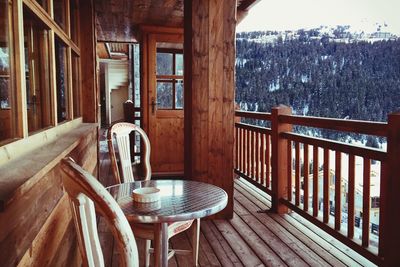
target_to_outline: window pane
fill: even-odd
[[[175,100],[175,108],[178,109],[183,109],[183,80],[177,80],[175,84],[175,89],[176,93]]]
[[[67,78],[66,65],[67,61],[66,60],[67,54],[66,48],[60,39],[56,37],[55,40],[55,46],[56,68],[56,81],[57,89],[56,87],[57,103],[57,119],[59,123],[67,119],[67,101],[68,97],[67,90]]]
[[[24,9],[24,42],[25,64],[27,106],[28,122],[28,131],[33,132],[42,129],[51,125],[52,121],[50,85],[49,50],[49,42],[48,31],[43,28],[43,24],[31,13]]]
[[[73,99],[73,110],[74,118],[80,117],[81,115],[81,105],[80,98],[81,100],[80,81],[80,60],[78,56],[74,54],[72,56],[72,79]]]
[[[173,99],[172,94],[173,96],[173,91],[172,82],[158,82],[157,85],[157,108],[162,109],[172,109],[173,107]]]
[[[183,54],[176,54],[175,57],[176,55],[176,60],[175,75],[180,75],[180,76],[184,75],[183,70]]]
[[[11,5],[6,1],[1,1],[0,4],[0,142],[11,138],[15,137],[15,113],[14,93],[15,87],[13,86],[12,59],[12,43],[11,35],[12,31],[11,20]]]
[[[172,75],[173,73],[173,54],[169,53],[157,53],[157,75]]]
[[[64,30],[66,29],[66,13],[65,0],[53,0],[53,4],[54,18],[55,22]]]
[[[71,39],[76,43],[74,44],[78,44],[78,30],[79,26],[78,24],[79,20],[78,19],[79,15],[78,10],[77,0],[70,0],[70,23]]]
[[[35,1],[41,5],[39,6],[42,6],[44,10],[48,11],[47,7],[48,9],[48,1],[46,0],[37,0]]]

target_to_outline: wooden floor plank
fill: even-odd
[[[260,214],[259,217],[262,223],[268,227],[275,226],[279,226],[280,229],[276,229],[276,234],[284,228],[287,232],[291,233],[294,238],[294,243],[298,245],[302,242],[301,248],[302,247],[304,251],[304,245],[309,248],[308,251],[312,251],[320,257],[314,257],[319,263],[318,258],[323,258],[325,263],[320,265],[326,265],[326,263],[332,264],[334,266],[344,266],[343,262],[339,260],[333,255],[332,255],[319,245],[315,243],[313,239],[293,227],[292,229],[287,222],[281,222],[285,225],[280,224],[276,222],[282,216],[270,213],[272,214]],[[240,190],[240,192],[245,197],[240,201],[244,202],[249,201],[248,206],[254,205],[255,204],[258,209],[267,209],[266,205],[253,196],[245,190]],[[275,220],[272,218],[276,218]]]
[[[243,239],[266,266],[287,266],[278,255],[276,255],[274,251],[252,230],[237,214],[234,214],[233,218],[230,223]],[[298,265],[301,266],[303,265]]]
[[[239,267],[243,266],[243,265],[232,249],[218,230],[215,226],[211,221],[202,221],[201,226],[201,230],[205,237],[208,241],[212,249],[214,250],[215,254],[222,266],[235,266]]]
[[[280,239],[271,231],[257,219],[254,215],[249,214],[240,216],[243,221],[248,225],[252,227],[251,228],[260,238],[265,241],[277,255],[289,266],[297,267],[298,266],[309,266],[299,255],[297,255],[295,251]],[[244,208],[239,202],[236,202],[234,208],[241,206]],[[308,257],[304,253],[303,257]],[[320,261],[319,266],[322,266]]]
[[[250,248],[247,244],[227,220],[215,220],[213,221],[217,228],[221,233],[244,266],[263,266],[263,262],[259,258],[254,252],[252,248]]]
[[[206,257],[208,262],[208,266],[221,266],[221,264],[218,259],[210,245],[208,241],[205,237],[202,231],[202,225],[201,228],[200,232],[199,249],[199,257]],[[193,235],[192,237],[191,231],[186,231],[186,234],[192,245],[192,241]]]
[[[191,250],[191,244],[185,233],[180,233],[170,239],[170,244],[171,248],[186,250]],[[191,256],[185,255],[177,255],[175,256],[178,266],[193,266],[193,261]],[[206,266],[206,258],[205,260],[203,256],[200,260],[199,256],[199,264],[202,266]]]

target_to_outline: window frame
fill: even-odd
[[[156,73],[156,90],[157,94],[157,87],[159,82],[166,83],[171,83],[172,85],[172,106],[171,108],[167,108],[157,107],[158,110],[183,110],[184,108],[184,102],[181,108],[177,108],[176,105],[176,83],[180,81],[182,81],[182,82],[184,86],[184,74],[182,75],[177,75],[176,72],[176,55],[180,54],[183,55],[183,50],[181,49],[169,48],[156,48],[156,54],[161,53],[165,53],[172,54],[172,74],[170,75],[160,75]],[[182,90],[182,94],[184,95],[184,90]],[[185,97],[182,95],[182,101]],[[156,65],[156,69],[157,71],[157,67]],[[157,61],[156,64],[157,66]]]
[[[16,106],[10,118],[14,126],[11,138],[0,141],[0,147],[21,139],[27,138],[36,134],[65,123],[76,120],[82,121],[83,111],[82,100],[81,57],[79,44],[81,35],[80,22],[81,4],[83,0],[64,0],[65,8],[65,31],[60,27],[54,19],[53,0],[47,0],[44,7],[34,0],[8,0],[10,19],[10,40],[12,44],[9,54],[10,58],[10,72],[7,74],[11,83],[13,96],[12,103]],[[32,13],[35,18],[43,24],[48,33],[49,80],[51,104],[49,112],[49,116],[52,118],[50,126],[42,128],[37,131],[29,132],[28,127],[28,120],[26,82],[25,58],[24,51],[25,47],[24,38],[24,10]],[[56,63],[55,38],[57,38],[66,46],[65,82],[67,119],[59,123],[57,120],[57,101],[56,96],[57,92],[56,81]],[[75,7],[74,12],[76,17],[75,41],[71,35],[70,7],[72,3],[69,1],[73,1]],[[72,57],[77,56],[78,82],[73,83],[72,70]],[[79,116],[74,115],[74,93],[80,100],[78,104]],[[78,89],[73,86],[76,84],[80,85]]]

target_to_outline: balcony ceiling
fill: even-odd
[[[183,27],[183,0],[97,0],[95,1],[96,17],[96,23],[97,37],[98,41],[119,42],[135,42],[138,30],[138,25],[142,24],[175,27]],[[251,7],[258,0],[237,0],[238,10],[245,11]]]

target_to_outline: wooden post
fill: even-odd
[[[384,260],[384,266],[398,266],[400,259],[399,246],[400,248],[400,214],[398,205],[400,193],[400,134],[400,112],[389,114],[388,119],[387,154],[387,162],[385,172],[387,174],[381,177],[381,210],[383,217],[381,221],[380,229],[384,229],[384,234],[382,238],[384,251],[382,253]]]
[[[185,154],[185,178],[214,184],[224,189],[228,195],[228,206],[215,217],[224,218],[232,218],[233,213],[234,126],[235,56],[236,0],[206,0],[198,1],[184,0],[184,49],[185,71],[184,77],[185,83],[184,106]]]
[[[288,181],[287,172],[290,162],[288,162],[287,151],[288,144],[288,140],[284,139],[280,137],[280,133],[284,132],[288,132],[292,131],[292,125],[284,123],[279,123],[279,115],[290,115],[292,112],[290,107],[282,106],[272,108],[272,113],[271,111],[272,118],[271,122],[272,126],[272,137],[271,135],[272,143],[271,163],[272,167],[272,205],[271,210],[279,214],[286,213],[288,209],[285,205],[279,203],[280,198],[286,198],[288,190],[287,191]]]
[[[92,0],[87,1],[80,1],[80,30],[81,50],[80,48],[81,68],[82,72],[81,74],[82,80],[81,82],[82,98],[83,107],[82,114],[84,122],[91,122],[93,123],[98,122],[98,100],[99,98],[97,85],[96,62],[96,52],[95,19],[94,4]]]

